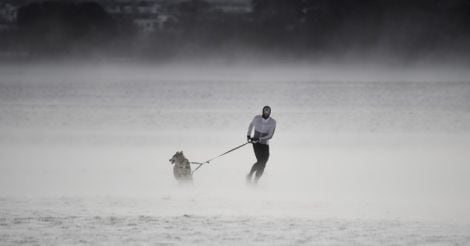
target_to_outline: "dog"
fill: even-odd
[[[173,170],[174,177],[179,181],[182,182],[191,182],[192,180],[192,172],[191,168],[190,163],[186,157],[184,156],[183,151],[179,151],[181,152],[176,152],[170,160],[169,159],[170,163],[174,165]]]

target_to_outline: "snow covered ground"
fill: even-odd
[[[434,223],[419,221],[404,221],[385,217],[381,219],[355,219],[336,217],[327,218],[304,216],[288,216],[280,214],[273,215],[257,214],[241,214],[238,210],[238,203],[224,204],[225,209],[235,212],[220,212],[220,201],[203,202],[191,199],[183,200],[166,197],[160,200],[118,199],[111,198],[85,199],[72,198],[21,200],[3,199],[1,204],[0,233],[0,243],[6,245],[18,244],[49,245],[80,244],[103,245],[118,245],[122,244],[141,245],[261,245],[468,245],[470,238],[468,225],[445,223]],[[191,208],[195,206],[208,207],[215,207],[214,211],[205,211],[201,213]],[[301,209],[324,210],[323,205],[319,204]],[[263,208],[270,209],[272,205],[264,203]],[[260,205],[255,203],[256,208]]]
[[[198,66],[112,66],[96,64],[82,66],[4,66],[0,68],[0,245],[30,244],[51,245],[77,244],[238,245],[432,245],[468,245],[470,241],[470,100],[470,76],[459,70],[448,72],[430,69],[390,70],[320,66],[236,68]],[[192,186],[181,186],[175,182],[168,159],[181,149],[191,161],[204,161],[242,143],[250,120],[266,104],[271,105],[278,125],[271,147],[271,156],[264,176],[256,187],[246,185],[244,178],[255,158],[249,146],[220,158],[199,170]]]

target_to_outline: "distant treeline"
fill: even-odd
[[[20,8],[17,15],[17,23],[19,30],[19,37],[22,41],[23,48],[34,55],[41,55],[52,56],[66,54],[78,54],[89,51],[93,49],[102,49],[113,37],[117,32],[117,27],[115,22],[98,3],[92,2],[73,3],[63,2],[47,1],[41,2],[33,3]]]
[[[85,56],[95,54],[119,57],[141,57],[167,59],[174,57],[229,56],[258,53],[263,54],[287,55],[293,57],[320,57],[326,55],[339,55],[354,52],[358,54],[391,54],[405,58],[421,57],[437,52],[445,54],[470,54],[470,0],[252,0],[252,13],[229,13],[220,11],[208,2],[201,0],[189,0],[173,4],[177,21],[148,35],[140,35],[131,19],[112,16],[97,2],[75,2],[55,1],[35,2],[21,7],[18,12],[17,23],[18,29],[4,34],[2,48],[25,52],[31,56]]]

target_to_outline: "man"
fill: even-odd
[[[257,161],[252,167],[249,174],[247,176],[247,182],[251,183],[253,174],[255,174],[254,182],[256,183],[262,175],[269,157],[269,141],[273,136],[276,126],[276,121],[270,117],[271,112],[271,108],[268,106],[264,106],[261,114],[254,117],[248,128],[247,141],[252,143],[254,151]],[[253,137],[250,136],[254,127],[254,133]]]

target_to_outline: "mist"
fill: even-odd
[[[244,245],[457,244],[468,244],[470,215],[470,165],[470,73],[468,67],[468,1],[284,1],[196,1],[101,1],[91,2],[31,1],[5,2],[0,5],[0,173],[0,244],[89,244]],[[223,153],[246,142],[247,126],[266,104],[270,106],[278,127],[269,145],[270,155],[264,174],[256,185],[246,183],[246,176],[256,160],[251,144],[219,157]],[[176,180],[169,159],[178,151],[183,151],[190,162],[202,162],[216,158],[195,172],[191,184],[182,184]]]
[[[242,67],[173,65],[169,66],[141,65],[103,65],[9,66],[2,68],[1,91],[2,173],[0,193],[7,197],[139,197],[143,199],[171,199],[171,206],[196,199],[197,207],[171,210],[170,214],[183,211],[213,213],[306,214],[328,217],[341,215],[351,217],[364,216],[359,208],[365,204],[377,210],[367,216],[378,217],[391,213],[398,218],[468,221],[468,170],[469,83],[464,81],[467,72],[445,72],[431,69],[407,71],[379,69],[364,70],[356,67],[312,66]],[[246,186],[244,178],[254,161],[251,145],[222,157],[203,167],[194,175],[194,185],[187,187],[179,185],[172,175],[172,167],[167,160],[177,151],[183,150],[190,161],[204,161],[244,142],[247,124],[265,104],[272,105],[274,118],[279,122],[271,146],[271,156],[265,175],[257,188]],[[330,204],[313,212],[309,206]],[[271,203],[270,209],[264,209],[264,202]]]

